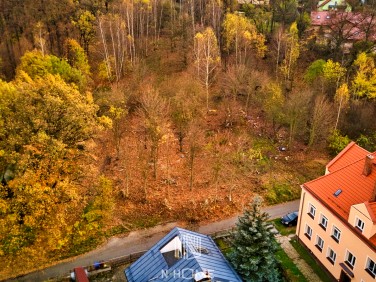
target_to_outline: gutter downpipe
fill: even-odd
[[[299,223],[297,236],[299,241],[300,241],[300,236],[299,238],[301,226],[302,220],[302,216],[304,204],[306,192],[304,192],[303,191],[301,204],[299,218],[300,218]]]

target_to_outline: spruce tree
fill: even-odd
[[[278,246],[271,231],[272,226],[266,222],[269,217],[267,213],[261,211],[262,197],[256,196],[253,201],[245,211],[242,217],[239,217],[236,229],[232,243],[233,251],[230,253],[229,258],[234,268],[242,277],[244,281],[261,282],[272,281],[274,282],[281,281],[280,274],[278,268],[278,263],[275,256]]]

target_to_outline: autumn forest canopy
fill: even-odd
[[[376,23],[358,28],[367,35],[364,39],[345,44],[349,40],[341,21],[331,24],[331,38],[318,41],[321,30],[315,32],[311,24],[310,12],[317,3],[311,0],[272,0],[269,5],[240,4],[234,0],[65,0],[60,1],[0,0],[0,258],[3,268],[0,272],[0,279],[18,275],[94,248],[106,237],[171,220],[180,220],[194,225],[201,221],[218,219],[241,211],[254,194],[261,194],[269,205],[298,198],[300,194],[299,184],[320,174],[328,154],[335,154],[352,140],[370,151],[376,151],[376,80],[375,51]],[[376,19],[376,9],[372,0],[363,5],[350,0],[355,11]]]

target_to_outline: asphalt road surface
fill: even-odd
[[[153,245],[166,235],[169,231],[179,224],[174,222],[147,229],[130,232],[128,236],[124,237],[117,237],[111,238],[102,246],[90,252],[67,260],[42,270],[34,272],[10,281],[26,281],[35,282],[48,280],[49,278],[67,276],[74,267],[92,265],[96,262],[101,261],[107,261],[111,259],[150,249]],[[195,231],[205,234],[211,234],[216,232],[234,227],[237,220],[238,216],[216,222],[211,223],[198,227]],[[269,214],[271,219],[280,217],[288,213],[299,209],[299,200],[289,202],[272,206],[265,207],[263,210]]]

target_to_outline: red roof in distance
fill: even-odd
[[[342,31],[345,35],[347,39],[354,40],[365,40],[366,37],[365,30],[368,30],[368,40],[376,40],[376,18],[370,15],[365,13],[355,12],[331,11],[311,11],[311,26],[325,26],[335,31],[338,29],[338,31]]]

